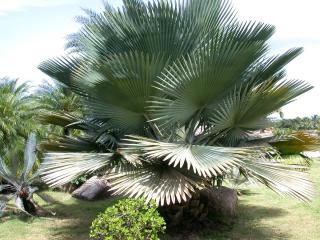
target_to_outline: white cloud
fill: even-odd
[[[319,68],[320,44],[305,44],[301,43],[304,47],[304,53],[288,65],[287,70],[289,78],[294,79],[301,79],[306,81],[311,84],[315,88],[310,91],[306,93],[301,96],[294,102],[290,104],[283,108],[286,118],[292,118],[298,116],[309,116],[315,114],[320,114],[320,105],[319,107],[320,99],[320,81]]]
[[[235,0],[233,1],[235,8],[239,10],[238,12],[241,18],[258,20],[275,25],[277,29],[276,38],[309,38],[311,39],[320,37],[319,24],[320,17],[319,13],[320,5],[320,1],[316,0],[307,0],[302,2],[301,0]]]
[[[63,55],[64,45],[65,43],[64,34],[53,33],[53,34],[39,36],[35,36],[26,40],[18,45],[13,49],[5,55],[2,55],[0,59],[0,76],[6,76],[14,78],[18,78],[22,81],[27,81],[34,85],[41,83],[43,79],[48,78],[42,73],[37,69],[38,65],[43,61],[52,57],[57,56]]]
[[[10,12],[15,11],[20,11],[24,10],[29,7],[46,7],[64,5],[77,2],[74,0],[25,0],[1,0],[0,7],[0,15],[4,15]]]
[[[272,24],[276,26],[276,32],[271,42],[272,52],[283,52],[292,47],[304,47],[304,52],[292,62],[287,67],[288,78],[293,79],[302,79],[314,86],[314,89],[300,96],[295,102],[291,103],[283,108],[284,113],[286,118],[292,118],[298,116],[303,116],[316,114],[320,114],[320,77],[319,73],[320,63],[319,59],[320,53],[320,33],[319,28],[320,16],[319,12],[320,6],[320,1],[316,0],[307,0],[303,2],[300,0],[234,0],[233,2],[235,7],[238,11],[240,18],[247,20],[256,20]]]
[[[3,43],[0,47],[0,78],[6,76],[13,78],[18,78],[22,81],[27,81],[34,85],[41,84],[43,79],[47,79],[49,78],[38,69],[38,65],[43,61],[58,56],[64,55],[64,48],[66,41],[66,36],[71,33],[76,32],[79,26],[74,21],[74,11],[78,9],[79,14],[83,14],[80,6],[93,8],[92,7],[102,6],[99,0],[90,0],[90,2],[81,0],[0,0],[0,11],[7,13],[7,15],[2,16],[3,18],[2,23],[12,24],[13,31],[1,38]],[[17,26],[16,23],[11,23],[9,18],[12,11],[17,11],[24,10],[29,11],[29,7],[51,7],[61,5],[71,5],[70,8],[71,12],[68,14],[58,15],[65,20],[63,21],[59,21],[58,25],[51,17],[47,19],[36,18],[32,21],[44,21],[44,25],[53,26],[55,28],[44,28],[40,29],[32,24],[27,26],[28,32],[19,33],[20,26]],[[21,17],[19,22],[23,22],[24,17]]]

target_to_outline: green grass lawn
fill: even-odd
[[[238,209],[238,216],[234,225],[221,231],[217,231],[209,236],[201,239],[273,239],[291,239],[316,240],[320,239],[320,196],[317,196],[313,202],[309,204],[302,203],[291,199],[281,197],[270,190],[263,187],[252,189],[250,189],[247,195],[240,196],[240,203]],[[311,171],[312,178],[318,190],[320,189],[320,162],[315,162]]]
[[[209,235],[200,237],[202,239],[294,239],[315,240],[320,239],[320,197],[318,197],[310,204],[306,204],[287,198],[283,198],[269,190],[263,187],[249,189],[247,194],[240,197],[240,202],[238,208],[238,216],[234,225],[214,230]],[[45,208],[50,208],[58,214],[54,217],[27,219],[20,218],[13,216],[0,219],[0,240],[87,240],[88,238],[89,227],[96,214],[112,204],[116,200],[109,200],[89,202],[74,199],[70,195],[59,192],[47,192],[56,200],[56,204],[45,204],[41,202]],[[320,189],[320,162],[316,162],[312,168],[312,177],[318,189]],[[184,240],[188,239],[183,237]]]
[[[44,202],[35,196],[36,201],[42,205],[45,209],[49,209],[56,212],[56,216],[43,217],[30,219],[31,218],[19,218],[16,216],[4,217],[4,219],[0,219],[0,240],[74,240],[72,239],[81,240],[88,240],[89,228],[93,219],[94,219],[98,212],[102,211],[107,207],[113,204],[114,200],[102,200],[91,202],[74,199],[71,195],[61,192],[44,192],[49,195],[55,200],[55,204],[49,204]]]

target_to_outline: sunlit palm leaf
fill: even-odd
[[[0,219],[2,217],[7,206],[6,202],[4,202],[0,201]]]
[[[32,170],[34,166],[36,159],[36,137],[34,133],[31,133],[28,138],[25,149],[24,154],[24,163],[23,174],[22,176],[24,180],[27,180],[28,176]]]
[[[131,136],[127,139],[128,143],[124,144],[123,151],[143,152],[141,154],[147,158],[153,159],[159,159],[168,162],[168,165],[171,165],[175,167],[186,167],[188,171],[192,167],[193,172],[204,177],[209,177],[221,175],[227,171],[233,166],[238,165],[240,160],[249,158],[249,156],[254,157],[257,153],[257,149],[251,148],[229,148],[210,146],[198,145],[194,145],[183,143],[178,143],[162,142],[146,138],[135,136]]]
[[[66,136],[64,137],[60,137],[45,141],[41,142],[39,146],[40,149],[44,151],[68,152],[72,151],[76,152],[93,151],[97,149],[97,143],[92,140],[80,138],[75,138]]]
[[[267,57],[267,58],[262,60],[259,64],[253,66],[253,68],[248,70],[247,77],[248,78],[246,82],[248,83],[250,87],[259,85],[260,84],[271,79],[275,82],[279,81],[285,77],[285,73],[283,69],[285,66],[302,53],[303,48],[293,48],[280,55],[271,57]]]
[[[315,190],[312,182],[308,179],[308,174],[303,171],[296,170],[300,166],[293,166],[281,164],[274,163],[265,161],[261,162],[257,161],[251,162],[245,161],[242,166],[246,170],[248,175],[253,177],[268,187],[281,195],[285,195],[293,197],[303,201],[311,201],[315,194]]]
[[[316,151],[320,149],[320,142],[319,137],[314,136],[306,132],[300,131],[294,133],[278,137],[275,139],[269,142],[272,146],[276,148],[282,155],[299,154],[303,153],[305,151]]]
[[[312,160],[312,159],[303,155],[298,154],[294,154],[292,155],[284,155],[280,157],[279,161],[284,164],[293,165],[305,166],[310,167],[313,161]]]
[[[106,178],[111,181],[113,187],[109,191],[114,191],[113,194],[130,196],[131,197],[141,197],[145,198],[147,202],[154,199],[158,205],[173,204],[177,202],[180,203],[192,197],[192,194],[196,188],[200,186],[199,177],[193,176],[195,178],[188,177],[187,175],[183,174],[173,167],[165,166],[161,167],[156,165],[150,165],[148,164],[142,167],[135,167],[126,165],[118,166],[106,175]]]
[[[80,118],[71,114],[63,112],[55,111],[56,112],[50,111],[42,111],[39,116],[38,119],[44,124],[51,124],[63,127],[65,127],[68,125],[81,120]]]
[[[51,186],[59,186],[65,184],[69,182],[78,176],[84,173],[91,173],[104,167],[111,164],[112,153],[77,153],[58,152],[54,153],[48,153],[45,155],[45,159],[42,165],[41,170],[42,179]]]
[[[65,58],[61,57],[63,58],[57,58],[50,60],[44,62],[39,65],[39,69],[54,79],[55,79],[64,84],[67,86],[71,86],[75,87],[74,83],[72,81],[72,73],[79,65],[79,60],[78,60],[74,58]]]
[[[18,187],[19,185],[15,176],[8,167],[7,165],[1,157],[0,158],[0,174],[1,178],[5,179],[7,182],[15,187]]]

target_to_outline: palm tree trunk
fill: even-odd
[[[221,223],[228,224],[232,223],[236,215],[237,198],[237,194],[236,190],[225,187],[215,187],[212,189],[205,189],[195,193],[191,199],[184,203],[167,206],[160,207],[159,211],[165,219],[167,223],[168,227],[172,227],[183,226],[184,229],[188,226],[192,227],[193,224],[208,220],[208,218],[213,219]]]
[[[22,198],[22,200],[25,211],[32,215],[36,215],[36,208],[34,204],[32,203],[33,202],[25,198]]]

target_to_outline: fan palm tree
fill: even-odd
[[[286,79],[284,67],[302,52],[302,48],[294,48],[276,56],[268,56],[268,40],[276,30],[272,25],[256,22],[242,22],[237,19],[237,14],[228,0],[208,0],[162,1],[146,2],[139,0],[123,0],[123,8],[115,9],[107,3],[102,13],[90,14],[78,33],[73,34],[67,46],[73,51],[67,56],[44,61],[39,67],[43,72],[66,85],[81,98],[84,108],[84,117],[66,120],[55,119],[67,128],[82,130],[81,136],[67,136],[51,144],[42,167],[43,180],[52,185],[63,184],[86,172],[102,171],[112,183],[114,193],[135,197],[144,197],[148,201],[153,199],[160,205],[168,205],[185,201],[195,192],[210,187],[234,168],[238,168],[247,177],[253,177],[275,191],[304,200],[310,200],[313,194],[312,186],[304,172],[296,171],[293,167],[269,161],[264,155],[264,149],[256,147],[245,148],[236,146],[251,131],[267,127],[269,115],[313,87],[302,81]]]

